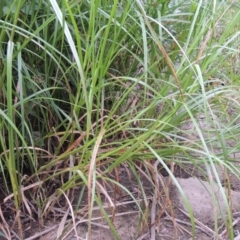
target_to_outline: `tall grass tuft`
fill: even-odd
[[[39,1],[4,1],[0,3],[0,117],[0,170],[4,181],[3,186],[9,201],[13,199],[20,230],[21,222],[17,211],[24,206],[29,216],[38,216],[38,220],[42,222],[50,213],[52,208],[61,200],[70,198],[72,191],[77,187],[80,191],[78,201],[71,206],[73,215],[79,212],[83,203],[87,200],[88,234],[90,237],[93,211],[97,205],[116,239],[121,239],[104,205],[103,196],[111,207],[113,216],[116,209],[112,194],[107,191],[106,185],[128,194],[138,206],[141,217],[140,227],[146,223],[149,210],[147,194],[141,181],[141,170],[150,181],[152,192],[156,190],[153,165],[163,167],[180,191],[191,217],[193,237],[195,234],[194,218],[191,207],[174,174],[173,166],[179,166],[187,171],[187,166],[191,165],[206,173],[203,177],[212,184],[216,181],[228,206],[228,215],[224,220],[229,232],[229,237],[233,240],[232,213],[217,170],[218,165],[224,166],[228,172],[239,177],[239,170],[234,163],[233,155],[239,151],[239,79],[239,51],[238,47],[240,14],[238,3],[226,1],[129,1],[108,0],[70,1],[43,0]],[[139,203],[131,191],[119,179],[119,169],[121,165],[130,170],[137,182],[143,198],[143,205]],[[190,121],[194,128],[195,137],[192,141],[192,133],[184,130],[183,126]],[[201,113],[209,124],[209,128],[203,130],[198,120]],[[26,200],[26,196],[34,200],[31,208]],[[214,231],[218,234],[218,224],[216,215]],[[64,230],[57,233],[63,237]],[[228,143],[234,141],[234,146]]]

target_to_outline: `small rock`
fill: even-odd
[[[213,188],[207,181],[202,181],[196,178],[191,178],[185,179],[177,178],[178,181],[190,204],[192,210],[195,217],[203,223],[207,223],[214,220],[214,212],[217,213],[217,217],[220,217],[220,213],[225,216],[227,213],[226,203],[225,202],[219,187],[216,183],[213,183]],[[240,192],[231,191],[231,204],[233,212],[240,211]],[[178,201],[178,206],[188,212],[183,199],[179,191],[175,191],[177,196],[175,196]],[[214,191],[215,195],[215,201],[212,196]],[[226,194],[227,194],[227,190],[223,189]]]

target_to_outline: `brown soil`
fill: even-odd
[[[200,240],[220,239],[225,240],[229,239],[227,225],[223,222],[224,217],[227,218],[227,212],[222,194],[216,182],[211,186],[208,182],[202,181],[193,177],[187,178],[177,178],[178,183],[184,193],[183,197],[174,183],[169,184],[169,177],[162,177],[162,184],[159,191],[162,195],[157,198],[154,197],[154,192],[149,189],[147,199],[148,206],[143,213],[149,216],[143,222],[139,209],[128,195],[119,194],[116,199],[116,209],[109,207],[109,203],[106,199],[104,207],[110,218],[119,236],[119,239],[126,240],[146,240],[154,239],[171,240],[180,239],[184,240],[189,239],[193,239],[193,235],[189,211],[186,207],[185,197],[187,199],[195,220],[195,239]],[[69,240],[78,239],[94,239],[98,240],[102,239],[107,240],[117,239],[112,234],[110,229],[104,218],[100,212],[98,207],[95,206],[91,220],[91,234],[88,236],[88,222],[87,211],[77,214],[75,218],[75,229],[72,219],[71,212],[67,209],[55,209],[55,217],[58,212],[61,217],[57,218],[49,218],[42,227],[38,222],[27,222],[24,226],[24,239],[29,240],[37,239],[42,240],[65,239]],[[240,227],[240,192],[232,191],[229,194],[233,215],[234,235],[235,239],[239,239]],[[137,183],[131,176],[125,175],[123,183],[139,202],[143,206],[143,198],[137,186]],[[143,185],[147,189],[149,182],[145,177],[142,177]],[[214,230],[214,219],[218,220],[218,230]],[[75,198],[79,197],[79,191],[75,191]],[[12,235],[12,239],[18,239],[17,235]],[[163,189],[168,186],[169,194]],[[215,194],[215,201],[212,195]],[[12,233],[17,231],[14,228]],[[222,190],[226,191],[224,186]]]

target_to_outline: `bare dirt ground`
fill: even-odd
[[[224,217],[227,222],[227,213],[225,201],[231,202],[231,208],[234,217],[231,224],[234,225],[234,240],[240,239],[240,192],[231,190],[229,194],[229,199],[225,200],[219,186],[214,182],[212,187],[208,182],[192,177],[187,177],[183,178],[177,177],[178,183],[181,187],[184,197],[173,182],[169,183],[169,177],[163,177],[162,180],[168,188],[169,195],[164,193],[164,189],[161,190],[162,196],[155,198],[153,192],[149,189],[147,198],[148,210],[144,212],[148,215],[146,222],[141,221],[139,210],[131,198],[121,194],[117,197],[115,210],[109,206],[107,199],[104,206],[113,223],[115,228],[119,235],[119,239],[126,240],[148,240],[152,239],[163,240],[176,240],[174,239],[184,240],[193,239],[193,235],[190,217],[185,198],[186,198],[194,216],[195,228],[195,239],[200,240],[209,240],[213,239],[228,240],[228,230]],[[58,218],[50,218],[41,227],[38,222],[27,223],[25,226],[25,235],[24,239],[29,240],[37,239],[42,240],[47,240],[64,239],[68,240],[81,239],[111,240],[116,239],[112,234],[110,228],[96,206],[91,221],[91,236],[88,235],[88,227],[87,212],[82,212],[74,219],[76,223],[73,223],[70,211],[67,209],[55,209],[55,217],[58,210],[62,217]],[[143,203],[143,197],[140,193],[135,180],[125,176],[123,183],[139,201],[139,203]],[[149,185],[148,181],[143,177],[143,185],[147,188]],[[214,218],[218,223],[217,232],[214,228]],[[19,239],[16,235],[11,239]],[[75,192],[76,199],[79,192]],[[227,191],[224,187],[223,190]]]
[[[118,195],[115,202],[116,208],[111,208],[108,199],[102,198],[105,203],[104,207],[119,235],[119,239],[126,240],[146,240],[155,239],[159,240],[176,239],[182,240],[193,239],[190,216],[184,197],[186,198],[194,216],[196,234],[194,239],[203,240],[219,239],[224,240],[228,239],[227,217],[226,202],[230,203],[233,215],[232,224],[234,227],[234,240],[240,239],[240,192],[231,190],[228,194],[229,199],[224,199],[221,189],[227,192],[227,188],[220,189],[218,185],[214,182],[212,187],[208,182],[199,180],[199,178],[189,177],[186,173],[182,172],[182,178],[179,170],[177,180],[182,190],[183,196],[173,182],[169,183],[169,177],[162,177],[162,184],[159,188],[161,195],[156,197],[153,190],[149,186],[148,180],[142,176],[143,185],[147,193],[145,210],[143,215],[147,216],[145,221],[141,220],[142,215],[134,202],[128,195],[123,193]],[[65,239],[69,240],[80,239],[99,239],[109,240],[116,239],[112,234],[110,229],[107,223],[97,207],[94,208],[93,215],[91,219],[91,235],[88,236],[88,211],[83,207],[83,211],[76,215],[73,224],[71,212],[66,206],[61,209],[56,207],[52,209],[54,217],[50,217],[43,225],[36,221],[27,221],[25,224],[23,218],[24,239],[29,240],[37,239],[42,240],[46,240]],[[125,175],[122,182],[134,196],[143,207],[144,198],[141,193],[135,180]],[[18,239],[17,230],[13,228],[11,234],[13,240]],[[214,218],[218,221],[217,230],[214,226]],[[75,190],[75,195],[76,201],[80,191]],[[9,219],[10,225],[13,221]]]

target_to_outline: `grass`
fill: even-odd
[[[157,2],[149,1],[145,4],[140,1],[102,1],[98,0],[82,1],[5,1],[2,4],[0,15],[0,121],[0,164],[5,196],[13,193],[16,218],[20,230],[19,237],[23,238],[19,211],[24,208],[29,216],[38,216],[38,221],[43,222],[60,199],[65,198],[72,214],[72,222],[76,225],[74,215],[80,210],[87,191],[89,236],[91,231],[93,209],[96,205],[107,222],[115,238],[120,238],[105,208],[100,195],[103,194],[114,211],[115,207],[112,196],[106,189],[106,185],[114,186],[129,195],[137,205],[142,218],[142,227],[149,210],[147,196],[139,174],[141,166],[151,183],[152,193],[156,193],[152,162],[164,168],[181,193],[191,216],[193,236],[195,235],[194,219],[191,208],[170,166],[177,165],[185,169],[187,164],[208,170],[204,178],[213,183],[213,175],[228,205],[227,197],[222,187],[216,165],[221,164],[231,173],[239,177],[239,169],[233,162],[232,155],[238,152],[239,120],[239,84],[238,73],[239,51],[238,46],[239,32],[239,11],[235,2],[223,1],[163,1]],[[120,183],[118,170],[122,166],[128,166],[139,185],[143,199],[142,207],[128,188]],[[192,121],[197,136],[193,141],[189,141],[192,135],[181,128],[188,121]],[[232,210],[228,206],[228,215],[224,222],[229,229],[229,238],[233,239]],[[77,206],[70,204],[70,192],[77,187],[81,189]],[[200,112],[209,121],[210,129],[202,129],[197,119]],[[218,234],[217,217],[214,230]],[[235,146],[228,145],[228,141],[233,141]],[[59,236],[64,232],[62,227]]]

